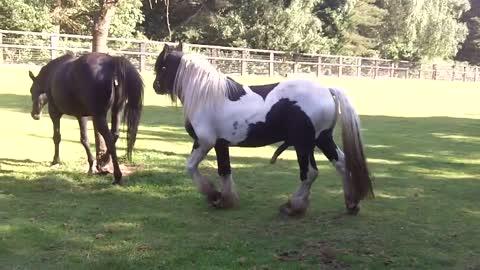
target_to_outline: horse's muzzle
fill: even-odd
[[[39,120],[41,116],[41,114],[37,113],[35,113],[31,112],[31,115],[34,120]]]
[[[160,83],[156,80],[155,80],[153,84],[153,88],[157,94],[162,94]]]
[[[155,90],[156,94],[166,94],[167,92],[166,88],[163,83],[159,82],[161,81],[157,79],[156,78],[153,84],[154,92]]]

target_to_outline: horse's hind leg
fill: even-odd
[[[291,216],[296,216],[304,214],[309,205],[309,201],[310,189],[318,174],[318,171],[314,157],[313,151],[314,145],[308,148],[300,147],[296,146],[295,149],[297,153],[297,159],[299,164],[300,170],[300,176],[301,182],[300,186],[291,199],[286,204],[282,205],[280,209],[281,213]]]
[[[116,142],[118,140],[119,136],[119,128],[121,120],[122,113],[122,110],[115,105],[112,107],[111,114],[111,132],[114,138],[114,142]]]
[[[346,172],[345,160],[344,153],[338,148],[333,139],[332,134],[332,130],[328,130],[321,133],[316,142],[317,147],[321,149],[324,154],[336,169],[340,176],[341,174],[344,193],[345,205],[348,213],[354,215],[358,213],[359,209],[358,202],[353,199],[353,192],[351,184],[348,180]]]
[[[235,190],[235,185],[233,181],[231,171],[229,151],[229,147],[227,143],[222,141],[216,141],[215,149],[217,160],[218,173],[221,179],[222,184],[221,199],[219,202],[213,202],[217,204],[213,205],[220,208],[229,208],[234,207],[238,200],[238,196]]]
[[[88,121],[88,117],[79,117],[78,120],[80,128],[80,139],[81,143],[85,149],[89,166],[88,173],[91,174],[93,173],[93,167],[94,159],[89,146],[88,132],[87,127]]]
[[[114,170],[114,180],[113,184],[123,185],[122,178],[122,173],[119,166],[114,139],[108,128],[108,125],[105,114],[100,116],[93,117],[93,122],[95,127],[98,131],[103,137],[106,143],[107,147],[107,154],[111,154]]]
[[[192,179],[197,188],[201,193],[205,195],[209,203],[215,206],[219,201],[222,197],[221,193],[216,190],[214,186],[209,180],[202,176],[198,169],[198,166],[212,148],[209,144],[203,143],[197,141],[194,143],[194,147],[187,161],[187,173]]]

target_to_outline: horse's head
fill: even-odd
[[[32,99],[32,108],[31,115],[33,119],[38,120],[39,120],[42,112],[43,107],[47,104],[48,100],[46,93],[45,87],[42,82],[43,80],[42,81],[39,74],[36,78],[34,75],[31,71],[29,71],[29,75],[33,82],[30,90]]]
[[[153,85],[154,90],[158,94],[168,94],[172,95],[174,91],[173,90],[175,79],[180,61],[183,55],[182,48],[182,43],[180,42],[177,48],[170,48],[166,43],[161,53],[160,53],[158,57],[155,64],[155,70],[156,76]]]

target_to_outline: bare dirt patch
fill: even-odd
[[[278,251],[275,256],[278,260],[285,261],[293,261],[316,260],[323,265],[331,269],[345,269],[349,267],[347,265],[337,260],[337,257],[341,252],[329,246],[326,242],[320,241],[307,241],[301,246],[295,249],[284,251]]]

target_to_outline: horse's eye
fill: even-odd
[[[165,71],[166,69],[165,65],[164,67],[161,68],[162,71]]]

